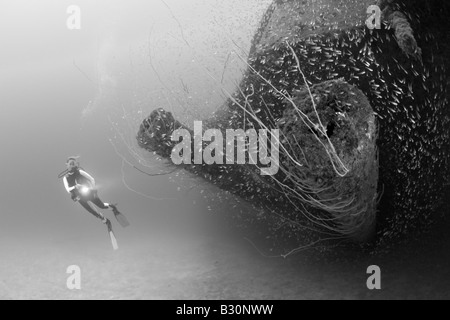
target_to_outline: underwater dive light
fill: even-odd
[[[84,195],[85,195],[89,194],[90,190],[90,188],[86,186],[82,186],[80,192]]]

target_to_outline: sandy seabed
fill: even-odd
[[[98,231],[88,238],[61,235],[48,239],[23,239],[15,242],[0,239],[0,299],[165,299],[191,299],[195,300],[210,299],[255,299],[259,300],[272,299],[450,299],[450,241],[443,224],[437,227],[441,232],[439,237],[432,237],[433,241],[412,243],[383,258],[365,256],[361,258],[338,261],[327,259],[318,259],[314,252],[303,252],[286,259],[262,257],[248,242],[218,231],[220,227],[208,228],[209,232],[203,232],[203,227],[180,228],[173,233],[164,228],[155,228],[149,232],[132,225],[125,230],[115,223],[116,234],[120,249],[114,252],[103,224],[98,224]],[[374,264],[381,267],[381,290],[371,291],[366,288],[367,267]],[[81,290],[68,290],[66,283],[69,276],[66,272],[69,265],[78,265],[81,270]]]

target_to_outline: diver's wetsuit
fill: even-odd
[[[90,201],[96,205],[98,207],[102,209],[109,209],[109,206],[106,206],[99,198],[96,191],[91,191],[92,195],[91,195],[87,197],[82,195],[78,195],[80,198],[79,202],[84,208],[95,216],[102,220],[104,219],[103,215],[100,214],[89,205],[88,201]]]
[[[102,209],[109,209],[110,205],[102,202],[99,198],[96,190],[91,190],[88,195],[83,195],[79,193],[75,186],[78,184],[85,185],[92,187],[95,185],[95,181],[88,173],[83,170],[77,168],[75,171],[67,173],[64,177],[64,184],[67,192],[71,194],[72,200],[79,196],[79,203],[89,212],[99,219],[104,220],[104,216],[95,210],[89,205],[89,201],[93,203],[98,207]]]

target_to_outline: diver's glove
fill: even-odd
[[[79,200],[79,197],[73,192],[71,192],[71,199],[75,202]]]

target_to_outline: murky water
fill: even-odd
[[[0,137],[4,183],[0,184],[0,299],[385,299],[450,299],[449,220],[444,217],[426,233],[391,245],[387,236],[380,254],[375,255],[347,246],[304,250],[285,259],[279,256],[304,243],[290,242],[281,250],[258,240],[266,234],[231,227],[232,222],[222,217],[251,211],[247,204],[229,200],[203,180],[181,172],[149,177],[129,164],[151,174],[169,172],[171,167],[137,147],[135,138],[140,122],[155,108],[164,107],[187,123],[207,117],[227,99],[222,90],[235,91],[246,66],[232,51],[245,55],[250,48],[252,37],[270,1],[188,1],[168,0],[146,4],[135,1],[79,2],[83,19],[81,30],[68,30],[65,25],[69,3],[45,1],[39,6],[19,1],[5,1],[1,6],[6,15],[0,19],[0,32],[5,43],[0,54],[0,105],[4,116],[0,117]],[[406,79],[415,78],[414,86],[426,84],[418,111],[408,98],[399,110],[385,102],[373,107],[385,117],[382,138],[387,147],[381,151],[384,183],[405,184],[398,194],[388,188],[384,190],[385,205],[380,207],[385,227],[391,223],[407,234],[408,220],[385,219],[394,210],[426,216],[431,203],[436,201],[437,218],[450,211],[444,197],[436,199],[433,186],[449,178],[436,172],[437,166],[448,167],[448,148],[442,128],[444,115],[429,117],[432,101],[440,99],[446,79],[441,71],[449,41],[438,39],[439,49],[432,46],[437,40],[429,32],[420,35],[426,59],[433,68],[413,70],[430,75],[428,80],[408,74],[396,82],[397,90],[408,90]],[[101,200],[117,203],[132,224],[125,230],[113,222],[120,249],[114,253],[104,226],[70,199],[56,175],[63,169],[66,157],[79,154],[82,166],[97,179]],[[66,268],[71,265],[81,266],[82,290],[68,291]],[[370,264],[381,267],[381,291],[367,290],[367,268]],[[379,74],[404,72],[390,66]],[[412,173],[403,180],[396,179],[406,171]]]

